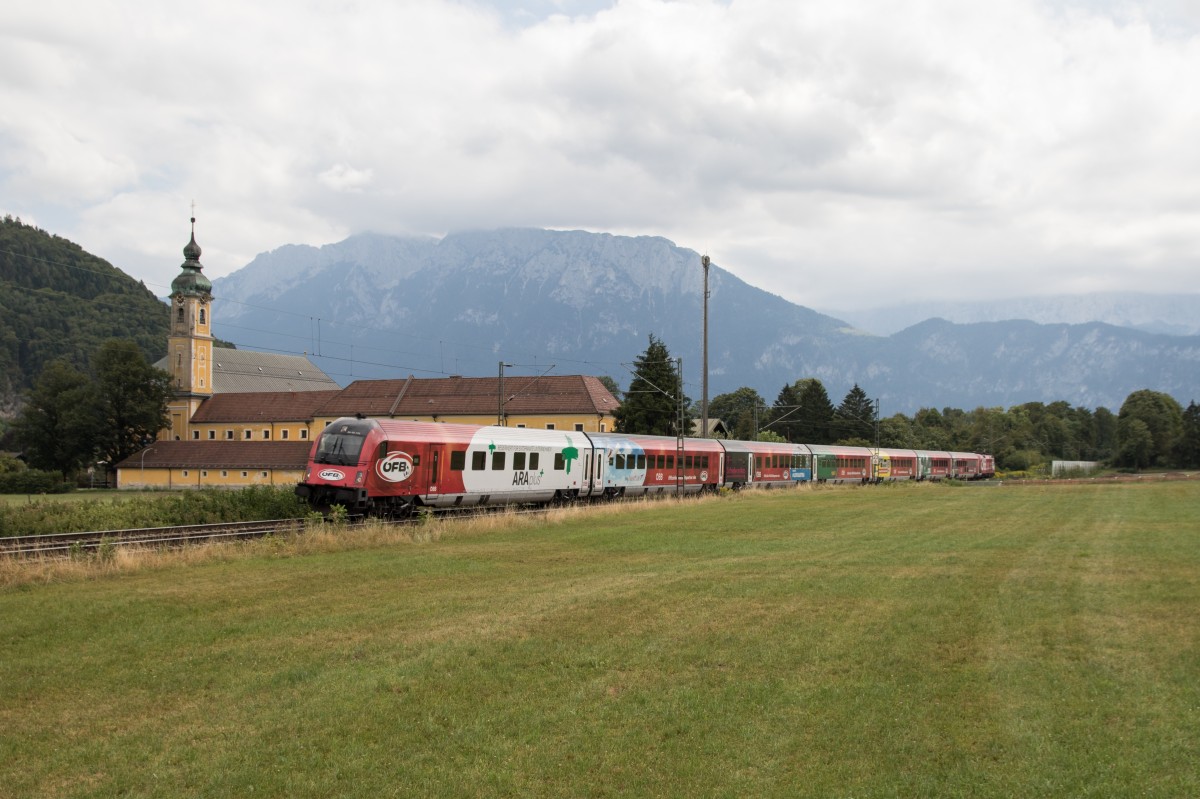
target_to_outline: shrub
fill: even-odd
[[[71,490],[72,486],[63,482],[60,475],[54,472],[31,469],[3,472],[0,476],[0,494],[54,494],[65,493]]]

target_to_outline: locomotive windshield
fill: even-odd
[[[357,464],[367,435],[371,428],[369,424],[358,422],[334,422],[321,433],[314,461],[323,464],[352,465]]]

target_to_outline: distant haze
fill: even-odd
[[[1047,297],[1026,297],[973,303],[925,302],[853,311],[826,311],[874,334],[889,335],[927,319],[941,318],[958,323],[993,322],[1011,320],[1028,320],[1044,324],[1101,322],[1153,333],[1188,336],[1200,335],[1200,294],[1157,295],[1133,293],[1101,293],[1086,295],[1070,295]]]

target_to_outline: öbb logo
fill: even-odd
[[[376,469],[379,477],[386,481],[395,483],[405,481],[413,474],[413,461],[411,456],[404,452],[398,451],[390,453],[378,462]]]

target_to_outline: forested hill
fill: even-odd
[[[19,396],[28,391],[47,362],[63,356],[79,369],[87,369],[89,359],[103,341],[110,338],[134,339],[151,362],[165,355],[170,311],[150,290],[107,262],[88,253],[74,243],[9,217],[0,220],[0,415],[11,416]]]

